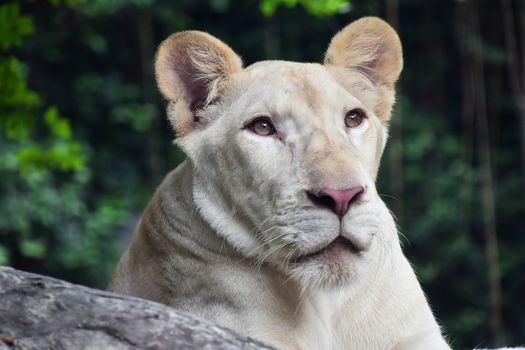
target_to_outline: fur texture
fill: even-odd
[[[207,34],[193,31],[175,34],[162,43],[157,56],[156,72],[159,88],[168,102],[168,115],[178,135],[177,141],[189,159],[168,175],[153,197],[139,224],[132,242],[116,268],[108,289],[164,303],[212,320],[281,349],[324,350],[362,349],[449,349],[433,316],[411,266],[401,251],[394,220],[376,192],[375,182],[381,155],[386,143],[390,113],[394,99],[394,85],[402,69],[402,50],[397,34],[389,25],[377,18],[364,18],[349,25],[336,35],[328,48],[324,65],[278,61],[259,62],[243,70],[239,57],[228,46]],[[364,189],[350,204],[350,210],[340,218],[330,208],[330,202],[318,200],[323,189],[342,190],[359,186]],[[273,125],[275,132],[266,136],[255,133],[253,125],[262,118]],[[351,111],[357,111],[365,117],[358,126],[348,127],[344,122]]]

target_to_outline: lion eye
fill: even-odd
[[[356,109],[349,111],[345,116],[345,125],[350,128],[354,128],[360,125],[365,117],[365,116],[364,112],[358,109]]]
[[[248,128],[253,132],[261,136],[268,136],[272,135],[276,133],[275,127],[273,125],[272,121],[267,117],[259,117],[254,120],[247,125],[247,129]]]

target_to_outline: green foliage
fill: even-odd
[[[48,0],[52,5],[57,6],[63,3],[67,6],[70,7],[79,6],[77,5],[83,4],[89,2],[89,0]]]
[[[154,0],[91,0],[89,1],[84,1],[84,6],[82,6],[82,9],[85,14],[89,16],[98,16],[111,14],[120,9],[127,6],[133,6],[144,7],[151,6]]]
[[[56,106],[49,106],[42,111],[42,102],[39,95],[27,87],[27,67],[9,50],[15,46],[21,46],[23,38],[33,32],[33,20],[30,16],[21,14],[19,2],[0,4],[0,175],[2,179],[2,196],[0,200],[0,264],[9,264],[24,261],[39,261],[42,267],[49,269],[53,266],[63,266],[71,260],[56,251],[60,247],[68,251],[86,251],[81,247],[95,244],[97,249],[102,252],[111,250],[114,245],[110,242],[101,247],[95,243],[101,234],[98,229],[91,229],[94,221],[101,220],[106,229],[115,228],[120,222],[116,218],[109,224],[106,217],[95,211],[92,215],[83,202],[89,172],[86,168],[87,155],[85,148],[74,136],[69,120],[61,116]],[[74,228],[79,232],[85,232],[95,242],[69,241],[64,240],[67,230]],[[92,256],[76,252],[77,259],[88,259]],[[68,1],[67,5],[71,6],[78,2]]]
[[[21,15],[19,5],[18,3],[5,3],[0,6],[0,50],[6,50],[14,46],[20,46],[24,37],[34,32],[34,27],[32,19],[28,16]]]
[[[58,139],[63,140],[67,140],[71,139],[72,135],[71,129],[68,121],[59,116],[58,111],[56,107],[51,107],[45,112],[44,117],[45,124],[49,129],[51,135]]]
[[[22,136],[23,142],[19,143],[19,149],[15,151],[16,162],[15,166],[19,169],[21,174],[25,176],[32,172],[44,172],[50,169],[55,169],[63,171],[73,170],[78,171],[83,169],[85,164],[85,156],[80,143],[73,139],[70,125],[68,120],[59,116],[58,111],[56,107],[50,107],[45,111],[43,119],[49,135],[47,139],[36,142],[28,140],[29,131],[34,125],[34,121],[30,120],[28,114],[23,114],[16,116],[20,122],[17,129],[19,133],[13,133],[11,129],[6,129],[8,134]]]
[[[0,58],[0,105],[4,108],[9,108],[20,107],[24,109],[34,108],[39,105],[40,101],[36,93],[28,89],[25,77],[23,64],[16,58],[12,56],[8,56]],[[1,5],[0,8],[8,5]]]
[[[135,103],[126,104],[118,105],[114,108],[112,112],[112,116],[115,120],[129,125],[134,129],[139,132],[143,132],[149,130],[152,122],[155,118],[158,118],[157,107],[150,103],[139,104]]]
[[[40,259],[44,257],[46,252],[46,248],[42,241],[33,239],[22,239],[19,243],[19,249],[23,256],[30,258]]]
[[[294,8],[297,4],[301,4],[310,14],[317,16],[328,16],[349,11],[349,0],[262,0],[260,3],[260,9],[265,16],[272,16],[279,6],[285,6],[289,8]]]
[[[10,256],[9,252],[6,247],[0,245],[0,265],[6,265],[8,264],[10,260]]]
[[[231,3],[230,0],[210,0],[210,4],[213,9],[218,12],[224,13],[229,7]]]

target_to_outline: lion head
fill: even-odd
[[[393,219],[376,191],[375,180],[387,137],[388,125],[395,94],[394,85],[402,69],[402,51],[398,36],[388,24],[378,18],[364,18],[350,24],[335,36],[329,45],[323,64],[280,61],[265,61],[243,68],[241,60],[226,44],[206,33],[191,31],[174,34],[162,43],[156,58],[156,76],[160,90],[167,102],[168,115],[177,135],[176,143],[186,152],[192,167],[194,201],[205,221],[242,255],[259,264],[268,264],[303,285],[324,287],[358,282],[374,271],[387,254],[388,247],[398,240]]]

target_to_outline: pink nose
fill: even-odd
[[[340,190],[336,189],[325,188],[321,190],[317,196],[316,202],[331,209],[340,219],[346,214],[349,208],[351,201],[358,195],[364,191],[364,187],[360,186]]]

